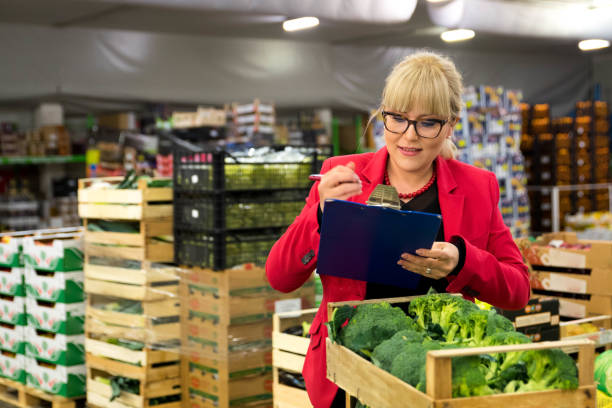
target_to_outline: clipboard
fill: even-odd
[[[417,249],[430,248],[434,242],[441,224],[442,215],[412,211],[403,211],[385,207],[373,206],[341,200],[326,200],[322,220],[317,267],[317,272],[322,275],[328,275],[413,289],[418,285],[421,275],[406,270],[397,264],[401,254],[406,252],[414,254]]]

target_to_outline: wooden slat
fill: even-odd
[[[273,366],[295,373],[301,373],[302,371],[305,359],[305,356],[303,356],[274,349],[273,352]]]
[[[487,347],[476,347],[429,351],[428,354],[435,358],[444,358],[459,357],[486,354],[504,353],[516,351],[537,350],[566,347],[581,346],[593,347],[593,342],[586,340],[577,340],[573,341],[552,341],[514,345],[495,346]]]
[[[121,298],[140,301],[147,301],[162,300],[178,296],[178,285],[174,284],[152,287],[136,285],[127,285],[119,283],[98,280],[85,278],[85,290],[87,293],[107,296],[120,296]]]
[[[272,342],[275,349],[286,351],[298,354],[305,355],[308,349],[309,344],[310,340],[309,338],[292,335],[285,333],[273,332]]]
[[[144,234],[140,233],[123,233],[117,232],[95,231],[91,231],[87,230],[84,235],[84,239],[86,243],[91,243],[115,245],[142,246],[146,245],[146,238]]]
[[[85,252],[90,256],[113,258],[127,259],[138,260],[142,261],[146,259],[145,248],[136,246],[132,247],[120,246],[106,246],[94,244],[86,242],[85,245]]]
[[[127,349],[127,348],[115,345],[102,341],[86,338],[85,341],[85,348],[87,352],[97,356],[101,356],[111,358],[128,363],[146,366],[148,362],[146,360],[146,353],[142,351],[138,351]]]
[[[580,386],[588,386],[593,384],[594,360],[595,360],[594,349],[592,342],[588,344],[579,345],[578,358],[578,378]]]
[[[91,320],[98,321],[105,324],[118,325],[135,329],[138,328],[146,328],[148,320],[146,316],[102,310],[89,306],[86,309],[87,320]]]
[[[447,399],[452,397],[452,377],[451,358],[436,358],[433,356],[428,354],[426,357],[426,387],[427,395],[435,399]]]
[[[85,276],[89,278],[127,284],[140,285],[144,285],[149,283],[158,282],[171,281],[178,278],[177,273],[177,269],[173,267],[161,268],[156,268],[148,267],[149,263],[146,260],[143,264],[146,266],[141,269],[133,269],[108,266],[94,265],[87,262],[84,266]]]
[[[88,367],[101,370],[111,374],[124,376],[150,382],[164,380],[179,377],[180,373],[180,363],[159,367],[154,368],[150,367],[140,367],[125,363],[94,355],[87,351],[86,356]]]
[[[176,340],[180,338],[180,322],[176,322],[145,327],[145,328],[118,326],[110,326],[97,319],[92,318],[88,315],[85,323],[87,331],[95,334],[104,335],[110,337],[116,337],[143,342],[149,344],[164,342],[172,340]]]
[[[274,408],[311,408],[313,407],[309,399],[306,391],[275,382],[273,386]]]
[[[141,206],[128,205],[102,204],[101,205],[84,203],[78,205],[78,213],[81,218],[115,219],[128,220],[138,220],[143,219],[143,207]]]
[[[356,397],[369,406],[380,408],[391,408],[399,406],[397,401],[401,401],[401,405],[413,408],[432,407],[433,399],[425,394],[420,392],[413,387],[387,372],[381,369],[349,350],[326,339],[326,345],[320,345],[327,347],[327,378],[351,395]]]
[[[595,400],[596,390],[595,386],[586,386],[573,390],[556,390],[525,393],[499,394],[481,397],[460,398],[440,400],[435,401],[432,406],[434,408],[489,408],[493,407],[540,408],[548,407],[561,408],[596,408],[596,402]]]
[[[148,398],[155,398],[170,395],[175,395],[181,393],[181,386],[182,382],[180,377],[176,377],[171,379],[149,383],[146,385],[145,394]]]

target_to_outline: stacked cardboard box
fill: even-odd
[[[85,310],[83,284],[83,255],[82,234],[79,232],[23,238],[23,251],[25,263],[25,289],[27,296],[25,300],[25,310],[27,314],[27,325],[24,329],[27,378],[27,384],[52,394],[68,397],[77,397],[85,394],[84,318]]]
[[[555,341],[560,339],[560,332],[559,299],[535,298],[530,300],[527,306],[520,310],[513,311],[498,309],[498,312],[510,319],[513,323],[517,331],[524,333],[535,342],[542,341]]]
[[[274,138],[276,119],[275,108],[273,104],[267,103],[263,103],[256,98],[253,103],[243,104],[233,103],[231,111],[233,123],[239,134],[254,142],[273,142]]]
[[[481,86],[479,87],[467,87],[463,97],[465,109],[455,129],[455,141],[459,149],[459,160],[490,170],[496,174],[500,189],[500,207],[505,223],[516,237],[527,236],[530,226],[529,205],[527,192],[524,159],[520,149],[521,126],[522,122],[520,110],[521,92],[497,87]]]
[[[183,391],[184,399],[189,402],[189,407],[214,407],[227,408],[231,406],[272,406],[272,364],[271,357],[272,317],[275,312],[297,310],[314,306],[314,281],[310,281],[293,293],[282,294],[273,290],[268,284],[264,269],[248,264],[235,269],[215,271],[196,268],[184,269],[181,281],[181,297],[183,301],[181,311],[183,370],[183,383],[188,385]]]
[[[583,318],[600,314],[612,315],[612,283],[609,278],[612,271],[612,241],[579,241],[574,232],[559,233],[545,234],[533,243],[525,240],[518,243],[524,257],[531,266],[533,270],[531,274],[531,284],[534,295],[540,297],[552,297],[559,299],[559,313],[561,317],[576,318]]]

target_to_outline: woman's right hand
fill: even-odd
[[[338,165],[322,175],[321,181],[319,182],[318,191],[320,199],[320,207],[322,212],[324,209],[324,204],[326,199],[340,199],[344,200],[362,193],[362,184],[359,177],[355,172],[355,166],[354,162],[349,162],[346,166],[342,165]]]

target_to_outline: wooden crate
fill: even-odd
[[[143,302],[143,314],[137,314],[125,313],[98,309],[91,305],[96,298],[89,294],[86,309],[86,318],[85,322],[86,332],[101,335],[143,342],[147,344],[157,344],[180,339],[179,299],[175,298]]]
[[[115,273],[110,273],[106,275],[113,280],[108,280],[98,279],[104,277],[107,268],[103,271],[97,268],[95,273],[89,268],[85,269],[85,292],[89,294],[118,297],[138,301],[145,301],[166,300],[171,298],[178,299],[179,284],[178,280],[162,281],[154,282],[149,281],[144,284],[135,284],[131,283],[134,278],[139,273],[135,273],[125,277],[119,276]],[[96,275],[96,278],[91,277]]]
[[[599,316],[594,316],[582,319],[578,319],[559,323],[561,335],[561,340],[567,340],[569,341],[587,339],[593,341],[596,348],[604,347],[608,350],[612,348],[612,316],[608,315],[601,315]],[[571,328],[582,324],[584,323],[591,323],[599,329],[597,332],[578,334],[571,334]],[[564,348],[564,351],[568,353],[573,353],[578,352],[578,348]]]
[[[79,214],[80,218],[90,218],[124,220],[146,220],[172,217],[173,207],[170,203],[173,199],[173,191],[171,187],[155,188],[147,187],[147,180],[139,180],[138,189],[86,189],[96,182],[102,179],[80,179],[78,192]],[[119,184],[124,177],[108,177],[101,180],[113,184]]]
[[[273,351],[273,386],[274,408],[312,408],[312,405],[305,390],[279,383],[279,375],[278,370],[280,369],[294,373],[301,374],[310,339],[285,333],[282,332],[288,328],[293,326],[300,325],[304,321],[312,322],[318,309],[307,309],[299,312],[297,317],[295,312],[275,314],[273,318],[273,335],[272,339]]]
[[[178,281],[181,277],[176,267],[168,265],[157,263],[147,260],[141,261],[141,269],[134,269],[111,266],[105,266],[93,264],[90,262],[91,256],[86,253],[86,261],[84,265],[85,276],[90,279],[113,282],[131,285],[149,285],[154,283]]]
[[[426,362],[427,388],[426,393],[420,391],[380,368],[348,349],[333,342],[327,337],[326,342],[327,364],[327,378],[346,391],[348,408],[348,395],[356,397],[371,408],[388,408],[397,406],[399,400],[403,405],[418,408],[473,408],[501,406],[575,408],[596,408],[596,387],[594,381],[594,346],[592,341],[586,340],[547,342],[505,346],[483,347],[428,351]],[[578,362],[579,388],[575,390],[555,390],[525,393],[499,394],[489,396],[462,398],[452,398],[452,369],[451,362],[453,357],[505,352],[570,347],[579,347]],[[354,305],[365,303],[376,303],[382,300],[329,303],[328,311],[345,304]],[[389,303],[401,303],[409,301],[415,297],[386,299]]]
[[[83,397],[73,398],[66,398],[61,396],[49,394],[45,392],[23,384],[0,377],[0,401],[5,404],[11,407],[28,408],[47,405],[51,408],[75,408],[82,405]]]
[[[87,398],[88,404],[100,407],[121,408],[127,407],[132,408],[149,407],[149,399],[172,395],[181,395],[180,368],[180,355],[178,350],[153,350],[147,347],[141,351],[135,351],[98,340],[87,338],[85,344],[87,352]],[[140,390],[139,394],[124,392],[114,401],[110,402],[111,386],[95,380],[97,376],[107,378],[117,375],[140,380]],[[164,408],[181,408],[181,402],[177,401],[156,406]]]
[[[85,252],[91,256],[96,256],[126,259],[145,260],[156,262],[173,262],[174,258],[174,246],[172,242],[165,242],[152,239],[157,236],[164,236],[173,235],[173,224],[172,217],[168,219],[150,220],[140,220],[140,226],[139,233],[128,233],[97,231],[91,231],[87,230],[88,219],[83,219],[85,230],[84,238],[85,242]]]

